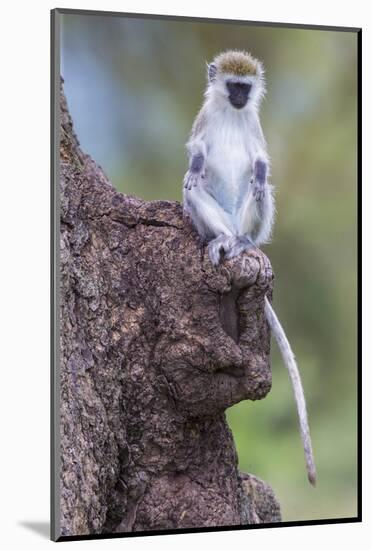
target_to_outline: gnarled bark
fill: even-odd
[[[117,192],[94,161],[80,150],[63,93],[61,92],[60,190],[61,194],[60,294],[61,352],[60,378],[61,388],[61,448],[60,511],[62,536],[195,527],[226,526],[280,521],[279,507],[270,488],[255,477],[239,473],[234,442],[224,416],[225,409],[244,399],[262,399],[271,387],[269,331],[264,314],[264,295],[271,292],[273,276],[269,262],[261,251],[256,250],[213,268],[202,244],[177,202],[159,201],[148,202]]]

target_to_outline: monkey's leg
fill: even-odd
[[[226,254],[226,258],[229,259],[239,255],[241,253],[254,247],[255,245],[253,238],[253,234],[255,226],[259,218],[255,199],[251,189],[249,189],[236,215],[237,234],[234,238],[229,249]]]
[[[228,236],[224,235],[220,235],[208,243],[208,253],[211,261],[214,266],[217,266],[220,262],[222,250],[228,258],[228,254],[233,246],[235,237]]]
[[[201,237],[206,241],[212,239],[208,246],[208,252],[213,265],[217,265],[219,263],[222,250],[226,251],[230,248],[235,230],[227,214],[214,198],[201,186],[197,186],[190,189],[184,188],[184,208],[191,218],[193,223]]]
[[[225,255],[226,259],[230,259],[237,256],[243,252],[255,247],[255,245],[248,235],[243,235],[234,237],[229,241],[228,245],[228,249]]]

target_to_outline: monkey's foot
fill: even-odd
[[[226,259],[230,259],[240,254],[245,251],[255,247],[254,243],[251,240],[248,236],[244,235],[244,236],[233,237],[231,242],[229,243],[229,247],[226,253]]]
[[[236,238],[224,235],[220,235],[211,241],[208,245],[208,253],[211,261],[214,266],[218,265],[220,262],[222,250],[226,253],[230,250],[231,246]]]

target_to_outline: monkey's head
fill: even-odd
[[[220,102],[226,101],[235,109],[241,110],[249,106],[257,107],[259,102],[265,91],[264,80],[264,70],[261,62],[254,58],[248,52],[231,50],[219,54],[208,66],[208,81],[209,83],[206,94],[210,98]]]

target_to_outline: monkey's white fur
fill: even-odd
[[[266,143],[259,120],[259,106],[265,92],[264,73],[262,64],[246,53],[246,61],[252,65],[254,74],[242,75],[222,72],[217,63],[222,58],[232,65],[241,59],[241,52],[226,52],[215,59],[216,64],[208,65],[209,81],[205,94],[205,101],[193,125],[191,135],[186,147],[190,160],[190,167],[184,179],[184,210],[191,218],[199,234],[205,241],[209,241],[208,249],[211,260],[215,265],[219,263],[221,250],[224,250],[226,258],[230,258],[255,245],[261,245],[270,239],[274,218],[274,208],[273,187],[268,183],[269,171],[269,160]],[[297,407],[309,481],[315,486],[316,476],[304,394],[298,369],[291,347],[269,301],[265,298],[266,317],[280,349],[292,383]],[[247,88],[248,99],[245,106],[236,108],[233,104],[227,82],[237,83],[237,95],[239,85],[251,85]],[[257,176],[256,167],[258,162],[264,165],[263,176]]]

